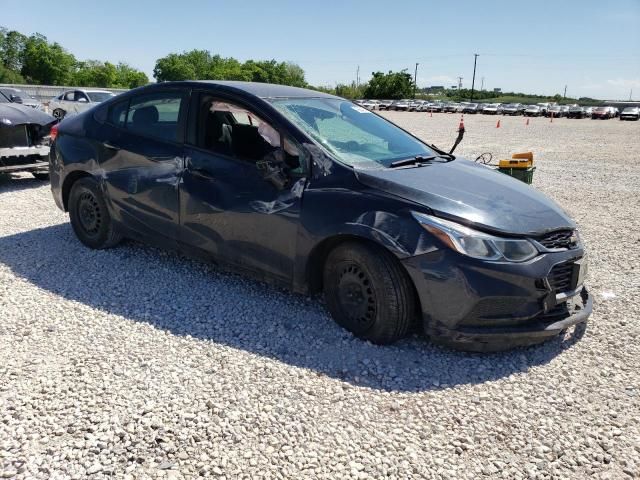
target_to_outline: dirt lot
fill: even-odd
[[[109,251],[87,251],[74,237],[65,214],[55,208],[48,186],[25,175],[0,183],[0,478],[225,478],[445,478],[449,479],[506,478],[618,479],[640,477],[640,122],[531,119],[527,127],[522,117],[497,118],[486,116],[466,116],[467,135],[457,152],[472,157],[491,151],[497,159],[518,151],[533,150],[537,166],[533,185],[554,198],[576,219],[590,256],[589,287],[597,300],[588,328],[537,347],[490,355],[464,354],[441,349],[416,336],[391,347],[378,347],[359,341],[333,324],[319,300],[288,294],[180,257],[130,242]],[[448,149],[455,137],[460,115],[390,112],[383,114],[419,136]]]

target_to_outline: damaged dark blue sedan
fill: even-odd
[[[64,121],[53,129],[50,159],[51,186],[56,204],[70,215],[71,226],[82,243],[96,249],[114,246],[125,236],[210,259],[223,266],[302,293],[323,292],[329,310],[337,322],[361,338],[381,344],[397,341],[421,324],[430,338],[463,349],[487,351],[537,343],[586,320],[592,311],[592,299],[582,284],[586,269],[585,251],[573,221],[549,198],[521,182],[483,166],[448,154],[426,143],[379,116],[342,98],[305,89],[257,83],[188,81],[157,84],[136,89]]]

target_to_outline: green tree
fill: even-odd
[[[243,63],[231,57],[224,58],[219,55],[213,55],[209,52],[204,50],[193,50],[179,54],[172,53],[157,60],[154,70],[154,77],[159,81],[185,80],[189,79],[228,80],[238,80],[284,84],[298,86],[306,86],[303,69],[296,64],[288,62],[278,62],[274,60],[248,60]]]
[[[4,65],[0,64],[0,83],[17,84],[21,84],[25,83],[24,78],[18,73],[5,67]]]
[[[390,71],[386,74],[379,72],[372,72],[372,78],[364,91],[365,98],[380,99],[397,99],[410,97],[413,93],[414,85],[412,77],[405,69],[399,72],[394,72]]]
[[[25,45],[27,40],[26,36],[16,31],[8,31],[6,28],[0,27],[0,62],[7,69],[19,72],[22,67]]]
[[[196,79],[196,71],[194,66],[190,64],[184,56],[177,54],[170,54],[157,60],[154,70],[154,76],[158,82],[169,81],[176,81],[181,80]]]
[[[116,72],[117,78],[116,83],[111,87],[128,88],[134,88],[148,84],[149,80],[146,74],[132,67],[125,63],[119,63],[116,67]]]
[[[49,44],[46,38],[38,33],[28,38],[25,45],[21,74],[28,81],[37,84],[60,85],[68,84],[72,78],[76,64],[76,60],[74,56],[68,52],[57,43]]]

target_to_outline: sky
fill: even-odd
[[[81,60],[92,59],[115,62],[122,61],[142,70],[152,79],[156,59],[174,52],[201,49],[243,61],[249,59],[272,59],[297,62],[305,71],[307,81],[313,85],[332,85],[355,81],[359,66],[360,81],[367,81],[372,72],[407,69],[412,75],[418,62],[417,84],[420,88],[433,85],[457,85],[459,75],[465,88],[471,87],[474,53],[478,54],[475,87],[549,95],[562,94],[567,85],[567,96],[612,99],[628,99],[632,89],[634,101],[640,99],[640,0],[487,0],[483,2],[463,0],[433,2],[428,0],[328,0],[309,2],[302,0],[239,1],[191,0],[111,0],[98,3],[70,0],[59,3],[41,0],[0,0],[0,25],[27,34],[38,32],[59,43]]]

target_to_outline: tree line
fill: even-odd
[[[114,64],[97,60],[80,61],[72,54],[56,42],[49,42],[46,37],[38,33],[28,36],[16,31],[0,27],[0,83],[23,83],[53,85],[71,85],[109,88],[132,88],[149,83],[148,75],[124,63]]]

